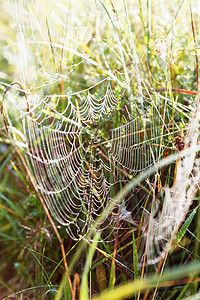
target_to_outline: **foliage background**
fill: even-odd
[[[0,132],[0,294],[3,299],[70,299],[67,281],[64,275],[64,269],[58,241],[29,180],[23,165],[8,138],[4,129],[3,118],[0,114],[1,127]],[[191,91],[197,91],[198,68],[197,61],[199,57],[200,37],[200,4],[198,0],[166,1],[128,1],[128,11],[132,34],[137,54],[140,60],[140,72],[143,84],[143,93],[148,97],[145,87],[149,91],[168,88],[170,92],[166,92],[164,97],[173,98],[182,105],[184,115],[177,114],[176,121],[181,121],[183,131],[195,103],[194,95],[187,95],[180,93],[171,93],[173,88]],[[182,238],[163,264],[160,273],[175,266],[178,274],[171,272],[165,281],[173,281],[173,287],[164,286],[157,289],[155,281],[152,277],[157,269],[153,266],[144,266],[144,272],[142,276],[142,267],[138,265],[137,258],[142,253],[137,253],[137,247],[142,237],[141,232],[131,230],[116,244],[98,244],[98,251],[91,253],[92,246],[85,242],[81,253],[79,247],[82,242],[76,243],[66,236],[64,228],[59,227],[59,232],[64,241],[68,264],[77,257],[78,261],[72,266],[72,279],[78,276],[82,282],[81,297],[87,299],[89,291],[91,296],[96,296],[105,289],[109,289],[112,293],[102,299],[128,298],[133,292],[129,285],[124,297],[121,289],[114,296],[114,286],[125,284],[131,279],[150,278],[148,282],[144,282],[144,290],[152,286],[149,293],[142,292],[138,295],[141,285],[136,286],[136,298],[146,299],[182,299],[196,295],[197,299],[199,277],[194,274],[199,266],[199,250],[200,228],[199,208],[190,223],[189,218],[199,204],[199,194],[197,194],[194,202],[186,218],[186,229]],[[80,14],[93,38],[86,46],[79,49],[83,54],[96,53],[91,56],[101,67],[94,67],[86,61],[73,71],[65,82],[68,90],[75,91],[92,85],[94,81],[102,78],[110,72],[122,68],[117,53],[118,46],[115,39],[113,29],[107,11],[113,19],[118,15],[125,29],[127,20],[122,1],[109,1],[99,2],[82,0],[77,3],[70,2],[71,8],[71,14]],[[1,30],[0,39],[0,84],[1,100],[7,86],[14,81],[19,81],[19,69],[16,65],[17,57],[16,39],[17,31],[15,17],[15,1],[0,1],[0,26]],[[101,40],[98,40],[95,24],[95,11],[97,6],[101,13],[100,22]],[[134,96],[139,95],[134,74],[130,85]],[[165,177],[165,184],[173,181],[173,167]],[[16,127],[19,126],[17,113],[11,109],[12,120]],[[120,39],[127,39],[127,31],[119,31]],[[185,270],[183,266],[194,260],[197,264],[191,265]],[[129,52],[125,53],[126,63],[130,63]],[[105,59],[99,50],[103,42]],[[122,269],[114,260],[115,256],[122,264]],[[92,263],[86,259],[94,254]],[[173,39],[167,39],[173,30]],[[174,276],[181,279],[176,283]],[[194,38],[194,29],[196,37],[196,46]],[[50,87],[57,90],[58,86]],[[89,283],[85,280],[89,276]],[[138,267],[138,273],[134,270]],[[191,17],[190,4],[192,9]],[[126,68],[131,69],[131,65]],[[177,152],[173,149],[172,153]]]

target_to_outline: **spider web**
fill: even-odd
[[[106,115],[111,114],[118,102],[113,93],[108,78],[106,93],[101,99],[96,99],[89,90],[82,105],[78,108],[73,105],[70,97],[54,95],[41,98],[34,96],[27,98],[30,105],[23,117],[23,124],[25,136],[27,161],[36,181],[37,186],[43,196],[49,209],[59,223],[66,227],[68,233],[74,240],[81,234],[85,234],[111,201],[110,189],[121,181],[127,182],[131,174],[135,175],[152,164],[157,156],[157,145],[158,136],[154,138],[155,132],[154,127],[150,126],[145,138],[144,130],[140,118],[136,118],[128,123],[112,130],[108,134],[108,139],[102,142],[102,136],[98,128],[91,128],[91,124],[98,123]],[[117,220],[116,215],[105,226],[109,226]],[[65,107],[61,110],[60,102],[65,98]],[[104,144],[106,147],[101,148]],[[126,210],[121,216],[128,211]]]
[[[23,125],[23,142],[26,159],[37,186],[41,193],[50,212],[61,225],[65,226],[66,230],[70,237],[76,240],[87,233],[121,188],[135,176],[156,162],[162,156],[161,140],[163,122],[160,104],[150,99],[142,99],[141,86],[138,84],[140,102],[132,98],[129,106],[124,100],[124,93],[130,92],[129,86],[124,88],[123,81],[127,81],[125,72],[116,71],[116,77],[111,71],[102,49],[104,45],[87,56],[81,53],[80,48],[91,40],[91,35],[69,8],[64,1],[54,1],[20,0],[16,2],[18,26],[18,44],[20,57],[19,70],[26,95],[16,103],[11,96],[10,100],[20,112]],[[123,203],[119,203],[108,217],[98,226],[102,234],[107,241],[112,233],[126,222],[134,224],[134,219],[145,200],[145,184],[132,190]],[[83,62],[100,67],[91,57],[96,51],[103,57],[106,68],[106,76],[100,77],[96,75],[87,80],[92,84],[81,90],[74,91],[68,87],[63,90],[62,83],[68,80],[74,69],[79,67]],[[170,122],[172,106],[174,111],[176,105],[169,100],[166,111],[167,119]],[[167,144],[173,133],[168,131],[167,136],[162,141]],[[59,92],[52,91],[52,85],[58,83]],[[138,72],[137,63],[128,73]],[[142,106],[142,113],[138,113],[138,109]],[[131,58],[135,61],[135,51]],[[138,81],[140,76],[135,74]],[[105,230],[111,226],[112,230]],[[113,53],[118,53],[114,48]]]
[[[73,57],[77,50],[78,45],[87,43],[91,36],[85,37],[87,28],[76,25],[78,21],[69,11],[70,7],[63,1],[37,1],[33,0],[29,1],[20,0],[16,0],[16,4],[18,32],[18,46],[20,50],[19,53],[21,58],[19,62],[19,67],[21,71],[21,82],[23,83],[24,87],[29,86],[30,89],[38,89],[42,87],[44,88],[51,84],[54,84],[60,80],[66,78],[67,76],[78,64],[73,63]]]

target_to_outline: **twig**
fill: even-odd
[[[199,79],[198,68],[199,70],[198,62],[197,47],[197,43],[196,39],[195,28],[194,23],[192,10],[190,1],[189,0],[190,9],[191,21],[193,36],[195,48],[195,52],[196,64],[196,71],[195,69],[196,73],[197,88],[197,92],[199,92]]]
[[[181,93],[179,94],[184,94],[197,95],[198,93],[199,92],[185,90],[183,89],[177,89],[173,88],[172,91],[172,92]],[[165,92],[169,90],[166,88],[162,88],[164,89],[160,89],[154,90],[157,92]]]

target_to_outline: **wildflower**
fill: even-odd
[[[160,36],[156,38],[156,40],[154,44],[154,50],[157,56],[158,56],[163,60],[165,61],[169,52],[169,41],[163,36],[165,35],[160,35]]]

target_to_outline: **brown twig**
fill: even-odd
[[[198,63],[197,47],[196,35],[195,32],[195,28],[194,23],[192,10],[190,1],[189,0],[190,9],[191,21],[193,36],[195,48],[196,65],[196,71],[195,69],[196,73],[197,88],[197,92],[199,92],[199,79],[198,68],[199,70]]]
[[[178,89],[172,88],[172,92],[183,94],[197,95],[198,93],[199,92],[184,90],[186,89]],[[165,92],[169,90],[166,88],[162,88],[164,89],[160,89],[154,90],[157,92]]]
[[[73,289],[73,293],[72,300],[75,300],[76,298],[76,288],[78,292],[78,296],[80,299],[80,278],[78,273],[76,273],[74,274]]]

